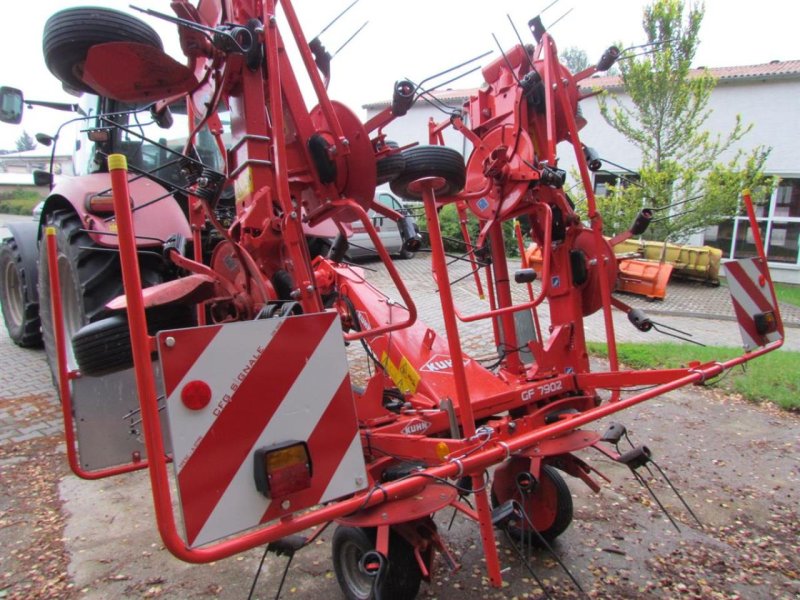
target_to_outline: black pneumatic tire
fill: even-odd
[[[415,256],[415,252],[412,252],[407,250],[403,247],[398,254],[398,258],[402,259],[403,260],[407,260],[412,258]]]
[[[133,42],[149,45],[159,49],[164,49],[160,37],[150,26],[140,19],[125,13],[107,8],[93,7],[66,8],[54,14],[45,23],[43,34],[43,52],[46,65],[52,74],[69,88],[78,91],[95,93],[82,79],[83,66],[90,48],[94,45],[111,42]]]
[[[438,177],[444,179],[444,185],[439,189],[434,190],[438,196],[449,196],[459,193],[464,187],[466,180],[466,169],[463,156],[454,149],[443,146],[416,146],[402,152],[406,164],[404,170],[391,182],[390,187],[394,193],[404,198],[414,200],[422,200],[422,194],[418,191],[409,189],[411,183],[419,179],[427,177]]]
[[[348,600],[371,600],[375,597],[372,593],[372,578],[361,572],[358,565],[363,554],[375,548],[376,530],[372,528],[362,528],[339,525],[335,531],[332,542],[332,551],[333,565],[339,585]],[[419,591],[422,575],[412,548],[408,542],[392,529],[390,535],[387,570],[382,579],[379,596],[383,600],[413,600]]]
[[[91,323],[80,329],[72,338],[74,356],[81,373],[90,376],[99,376],[133,366],[133,355],[128,321],[126,315],[118,314]],[[192,317],[188,308],[170,307],[158,307],[150,310],[147,315],[148,333],[152,335],[161,330],[181,328],[192,324]]]
[[[543,465],[540,474],[540,485],[552,485],[551,489],[555,496],[556,506],[554,518],[548,526],[538,531],[539,535],[532,534],[528,526],[522,527],[514,525],[508,527],[508,533],[513,539],[518,540],[529,537],[527,541],[538,547],[542,546],[540,535],[549,544],[566,531],[573,519],[573,506],[572,495],[566,482],[557,469],[549,465]],[[493,507],[498,506],[498,501],[493,489],[491,499]],[[528,517],[533,518],[529,513]]]
[[[402,173],[405,168],[406,162],[404,154],[402,152],[384,157],[376,161],[377,179],[376,185],[381,185],[393,181],[396,177]],[[400,146],[395,142],[391,141],[387,141],[384,146],[395,149]]]
[[[65,334],[67,341],[67,365],[70,370],[77,367],[69,340],[83,325],[109,315],[105,305],[111,300],[123,293],[122,277],[118,252],[99,248],[83,229],[79,216],[70,209],[61,209],[46,215],[46,226],[55,227],[61,292],[61,304],[64,314]],[[43,340],[54,382],[57,382],[57,355],[54,337],[48,262],[45,241],[43,240],[39,260],[39,298]],[[158,256],[153,260],[140,259],[140,270],[143,288],[163,281],[163,264]]]
[[[42,341],[40,326],[39,309],[38,302],[30,300],[31,292],[30,286],[35,286],[37,282],[29,280],[22,263],[22,258],[15,240],[11,238],[0,244],[0,302],[4,321],[10,338],[17,345],[23,347],[31,347],[40,346]]]

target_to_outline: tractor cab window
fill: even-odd
[[[165,181],[181,185],[185,183],[180,172],[178,153],[184,153],[189,133],[188,122],[185,112],[185,105],[182,101],[170,107],[172,114],[172,123],[166,128],[156,123],[148,107],[140,107],[102,98],[90,97],[83,109],[86,114],[92,116],[87,121],[83,135],[77,146],[79,155],[78,166],[84,173],[101,172],[107,169],[105,157],[112,152],[124,154],[132,171],[145,171]],[[220,171],[224,170],[224,160],[214,137],[205,124],[195,135],[193,156],[212,169]],[[230,120],[226,111],[220,114],[225,130],[229,129]]]
[[[175,114],[169,127],[163,127],[156,123],[148,109],[116,102],[108,102],[110,120],[118,124],[110,141],[112,151],[126,155],[130,168],[153,173],[157,176],[169,180],[178,174],[177,157],[170,150],[182,152],[188,136],[188,129],[185,117]]]
[[[195,138],[195,148],[197,152],[197,158],[205,165],[221,173],[224,169],[224,160],[216,140],[209,127],[206,123],[198,132]],[[220,105],[217,113],[220,119],[223,130],[223,140],[226,147],[229,148],[231,144],[231,123],[230,112],[224,105]],[[198,117],[196,124],[201,121]]]

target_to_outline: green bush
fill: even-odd
[[[439,213],[440,228],[446,252],[461,254],[466,253],[466,246],[463,240],[456,204],[451,203],[443,207]],[[519,254],[517,241],[514,231],[513,221],[507,221],[502,224],[505,249],[508,256],[515,256]],[[477,218],[468,210],[467,226],[471,242],[476,243],[480,230],[480,225]],[[425,232],[429,231],[424,213],[416,216],[421,231]]]
[[[34,207],[41,200],[40,196],[36,191],[17,188],[17,189],[0,192],[0,213],[26,215],[30,215]]]

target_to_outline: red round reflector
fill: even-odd
[[[181,391],[181,399],[185,406],[192,410],[199,410],[205,408],[211,400],[212,393],[209,385],[203,381],[199,380],[193,380],[186,384]]]

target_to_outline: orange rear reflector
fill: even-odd
[[[311,486],[312,466],[307,444],[303,442],[292,441],[256,450],[254,456],[254,476],[257,490],[269,498],[279,498],[307,488]]]

